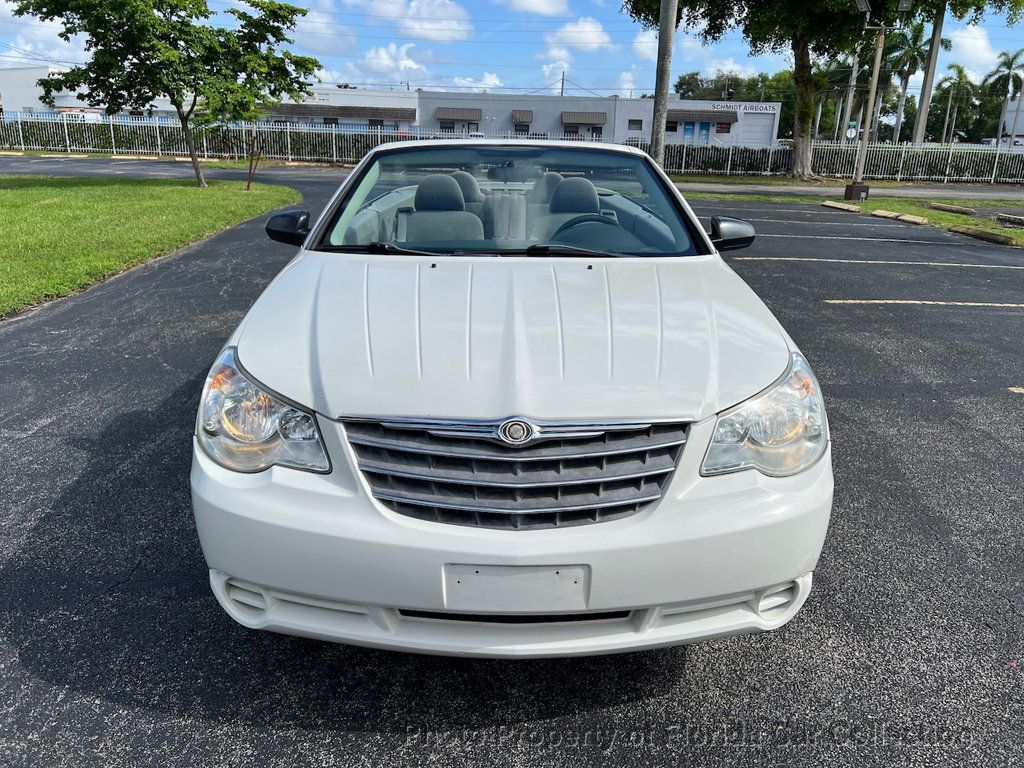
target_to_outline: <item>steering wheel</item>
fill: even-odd
[[[591,213],[587,213],[572,218],[563,223],[549,238],[554,239],[562,233],[578,225],[585,223],[600,223],[615,226],[619,226],[617,221],[607,216]]]

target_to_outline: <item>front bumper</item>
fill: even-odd
[[[335,465],[329,476],[278,468],[248,476],[216,466],[196,445],[191,478],[196,523],[215,595],[228,614],[244,626],[354,644],[430,653],[499,657],[554,656],[619,652],[772,629],[790,620],[805,602],[829,521],[833,483],[829,453],[808,471],[792,478],[769,478],[752,471],[705,478],[697,472],[714,419],[692,425],[689,442],[663,499],[634,516],[614,521],[556,530],[504,531],[426,522],[399,515],[377,503],[351,468],[352,460],[340,426],[321,422],[321,430]],[[501,606],[484,600],[469,609],[453,597],[450,569],[454,564],[585,568],[586,580],[572,609],[539,594],[534,605]]]

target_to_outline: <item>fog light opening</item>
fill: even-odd
[[[770,621],[780,618],[791,608],[798,595],[798,584],[793,581],[785,584],[770,588],[762,592],[757,604],[757,611],[761,618]]]
[[[255,617],[265,612],[267,607],[267,598],[263,591],[257,586],[237,581],[232,578],[225,583],[226,597],[233,607],[245,615]]]

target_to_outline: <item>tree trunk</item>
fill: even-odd
[[[951,88],[947,100],[947,106],[944,121],[940,143],[946,143],[946,139],[949,122],[950,110],[952,102],[952,90]]]
[[[851,56],[851,72],[844,105],[842,119],[842,130],[845,142],[845,132],[849,126],[849,122],[853,113],[853,105],[856,88],[856,82],[859,69],[859,58],[855,51]]]
[[[835,109],[833,138],[833,142],[838,141],[841,122],[840,119],[842,103],[837,94]]]
[[[671,65],[673,39],[676,27],[678,0],[661,0],[654,107],[650,152],[651,156],[659,166],[664,166],[664,146],[667,115],[667,105]]]
[[[1015,138],[1021,109],[1022,93],[1021,89],[1018,89],[1016,97],[1017,97],[1017,101],[1011,129],[1011,135],[1009,139],[1009,146],[1011,151],[1015,145]]]
[[[255,122],[252,127],[252,134],[247,148],[248,160],[248,169],[245,190],[250,191],[262,153],[262,149],[259,142],[259,135]]]
[[[894,126],[893,142],[899,145],[901,131],[903,122],[904,112],[910,77],[909,74],[901,78],[901,93],[898,105],[896,118]]]
[[[953,106],[953,110],[950,128],[949,139],[950,144],[954,143],[956,125],[958,110],[958,104]]]
[[[814,100],[816,88],[810,57],[809,42],[800,35],[795,35],[791,41],[794,59],[795,108],[794,125],[794,146],[791,164],[791,175],[805,179],[813,176],[812,161],[812,131],[814,115]]]
[[[813,138],[818,138],[820,122],[822,112],[823,104],[823,100],[819,98],[818,100],[813,129]]]
[[[918,108],[917,118],[914,130],[913,143],[922,143],[925,138],[927,123],[931,100],[933,83],[936,71],[938,55],[941,45],[943,24],[946,11],[946,3],[942,3],[935,16],[933,23],[932,36],[928,58],[925,68]]]
[[[207,188],[208,186],[197,153],[195,143],[195,138],[189,122],[191,115],[191,108],[186,112],[181,104],[172,102],[178,116],[182,128],[183,136],[191,160],[197,183],[200,188]]]
[[[1010,96],[1010,88],[1008,88],[1007,93],[1004,99],[1000,117],[997,127],[997,146],[1001,145],[1003,134],[1004,136],[1006,118]]]
[[[875,142],[880,141],[879,137],[880,117],[883,94],[880,86],[876,95],[873,112],[873,118],[871,128],[871,134],[868,140]]]

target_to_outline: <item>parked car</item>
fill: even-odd
[[[270,238],[301,248],[232,333],[206,379],[196,426],[191,483],[196,523],[214,594],[229,616],[248,627],[368,646],[432,653],[501,657],[594,654],[664,646],[779,627],[794,616],[807,598],[829,520],[833,489],[829,433],[820,387],[807,361],[764,304],[724,261],[719,252],[750,245],[756,234],[747,222],[714,216],[707,234],[675,186],[641,150],[608,143],[460,140],[391,143],[369,151],[314,223],[305,210],[272,215],[266,226]]]

